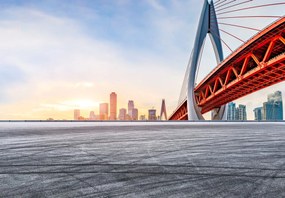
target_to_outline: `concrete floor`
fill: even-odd
[[[138,125],[125,123],[114,126],[110,123],[106,125],[102,124],[52,123],[0,123],[0,197],[285,197],[285,123],[185,123],[155,124],[147,123]]]

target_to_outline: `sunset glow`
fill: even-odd
[[[86,117],[91,110],[98,114],[99,109],[98,105],[102,102],[109,102],[109,95],[112,91],[118,94],[118,109],[127,107],[128,100],[134,100],[140,114],[147,114],[148,109],[153,107],[160,111],[161,100],[165,98],[168,115],[177,107],[180,90],[193,43],[198,20],[202,5],[200,0],[176,1],[161,1],[157,0],[135,1],[122,0],[109,2],[103,1],[66,1],[36,1],[28,0],[21,3],[7,1],[0,3],[0,52],[0,119],[45,119],[49,118],[62,119],[72,119],[74,108],[80,108]],[[208,39],[205,44],[198,80],[202,79],[210,70],[217,65]],[[254,116],[252,110],[266,100],[267,89],[258,92],[241,99],[237,102],[247,105],[250,119]],[[246,21],[247,26],[261,28],[270,23],[275,19],[251,20]],[[276,7],[273,12],[268,9],[267,14],[282,15],[284,11],[283,7]],[[241,32],[233,30],[245,40],[252,36],[254,32]],[[284,82],[268,89],[273,90],[280,90],[285,93]],[[231,38],[233,47],[238,47],[241,43]],[[254,10],[243,14],[257,15]],[[226,56],[230,53],[225,47]],[[260,0],[261,4],[268,1]]]

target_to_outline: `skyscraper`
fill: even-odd
[[[133,100],[129,100],[128,103],[128,114],[127,119],[130,120],[138,120],[138,109],[134,108],[134,102]]]
[[[238,114],[237,120],[247,120],[246,106],[244,105],[242,105],[240,104],[237,109],[237,116]]]
[[[110,120],[116,120],[117,118],[116,119],[117,111],[117,94],[114,92],[113,91],[110,95]]]
[[[231,101],[228,105],[227,120],[237,120],[236,115],[237,115],[236,110],[236,104],[232,102]]]
[[[149,109],[148,112],[148,120],[157,120],[156,114],[156,110],[154,109]]]
[[[273,93],[268,95],[268,102],[282,102],[282,95],[281,91],[277,91]]]
[[[274,108],[274,104],[270,102],[264,102],[263,105],[263,113],[262,111],[263,115],[263,120],[273,120],[273,114]]]
[[[129,100],[128,103],[128,113],[130,117],[132,117],[131,113],[134,108],[134,101],[133,100]]]
[[[255,120],[259,121],[263,119],[262,116],[262,107],[258,107],[253,110],[254,112],[254,120]]]
[[[94,111],[91,111],[89,115],[89,120],[95,120],[95,115]]]
[[[276,92],[268,96],[268,100],[272,102],[273,102],[274,106],[274,110],[273,115],[274,115],[273,119],[276,120],[283,120],[283,108],[282,95],[281,91],[276,91]]]
[[[125,108],[121,108],[119,111],[119,117],[118,115],[119,120],[126,120],[126,109]]]
[[[236,108],[236,104],[232,102],[231,101],[228,105],[227,120],[247,120],[246,107],[245,105],[241,105],[241,104],[237,107]]]
[[[74,112],[74,120],[79,120],[80,114],[80,110],[79,109],[75,109]]]
[[[101,103],[100,106],[100,114],[99,112],[100,116],[100,120],[108,120],[108,103]]]
[[[165,99],[162,99],[162,102],[160,116],[160,120],[162,120],[162,116],[164,115],[164,119],[167,120],[167,115],[166,110]]]
[[[132,119],[133,120],[138,120],[138,110],[139,109],[135,108],[131,111]]]
[[[277,91],[273,93],[268,95],[268,101],[263,103],[263,119],[266,120],[283,120],[283,110],[282,93],[279,91]]]

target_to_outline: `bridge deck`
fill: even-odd
[[[285,17],[282,17],[261,31],[250,39],[222,62],[200,82],[194,90],[197,104],[201,108],[201,112],[205,113],[213,109],[239,98],[247,95],[256,91],[280,82],[285,80]],[[170,120],[174,120],[182,118],[187,118],[187,115],[182,116],[185,106],[185,100],[175,111],[170,117]]]
[[[253,51],[253,49],[259,54],[264,54],[264,50],[267,50],[264,48],[259,50],[256,46],[260,47],[262,42],[263,44],[265,40],[267,41],[273,38],[277,35],[280,34],[285,31],[285,17],[283,17],[283,18],[271,24],[255,35],[251,38],[245,43],[237,49],[230,55],[225,59],[215,68],[196,86],[195,91],[199,91],[204,85],[213,80],[213,76],[217,76],[221,72],[230,66],[241,60],[243,56],[244,56]]]
[[[231,55],[207,76],[195,89],[195,93],[197,97],[197,103],[202,109],[202,114],[222,105],[256,91],[285,80],[285,18],[282,18],[260,32],[242,46]]]

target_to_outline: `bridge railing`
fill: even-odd
[[[178,106],[172,113],[169,117],[170,118],[174,117],[173,116],[180,108],[187,100],[187,98],[185,98]]]

